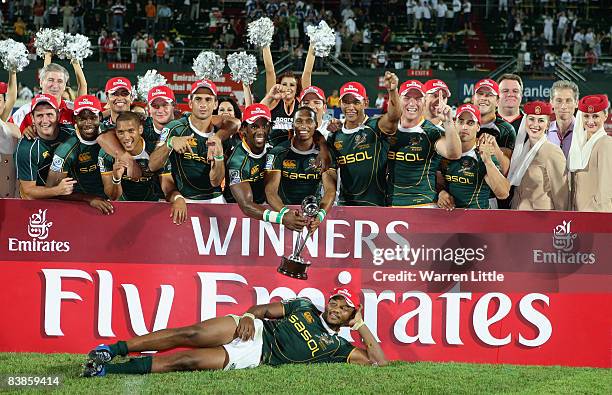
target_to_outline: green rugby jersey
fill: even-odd
[[[104,189],[98,165],[98,158],[100,147],[95,141],[89,141],[81,140],[77,134],[71,137],[65,142],[59,145],[55,151],[51,167],[52,171],[68,173],[68,177],[75,179],[77,183],[74,188],[74,192],[98,196],[105,197]]]
[[[354,129],[343,129],[328,136],[327,143],[333,158],[339,170],[340,180],[340,187],[338,205],[363,206],[367,205],[382,206],[386,205],[386,176],[387,156],[389,148],[389,142],[387,138],[378,127],[378,119],[370,119],[362,125]]]
[[[18,142],[14,156],[14,160],[16,168],[17,178],[22,181],[36,181],[36,186],[45,186],[48,174],[55,151],[60,144],[68,140],[74,133],[74,128],[62,125],[58,126],[59,131],[57,137],[53,140],[46,140],[39,137],[32,140],[25,138],[21,138]]]
[[[486,124],[482,125],[477,135],[478,138],[484,133],[490,134],[495,137],[497,143],[500,148],[507,148],[513,150],[515,145],[516,137],[516,132],[511,124],[507,122],[497,114],[496,118],[493,122]]]
[[[442,159],[435,149],[435,142],[443,136],[443,132],[429,121],[425,120],[411,128],[403,128],[399,126],[395,135],[389,136],[390,144],[388,155],[388,187],[387,192],[390,205],[395,206],[408,206],[434,203],[437,199],[436,184],[436,172]]]
[[[463,153],[460,159],[450,161],[444,160],[441,169],[448,187],[448,192],[453,196],[456,208],[467,208],[490,209],[489,199],[492,194],[491,189],[485,181],[485,177],[487,173],[486,167],[479,153],[478,153],[475,148],[467,152]],[[502,171],[496,158],[491,157],[497,168]]]
[[[273,366],[290,363],[329,363],[348,362],[349,357],[355,347],[328,327],[321,316],[321,312],[307,299],[297,298],[295,299],[282,301],[284,309],[284,318],[276,320],[263,320],[263,330],[262,363]]]
[[[216,129],[211,132],[206,133],[196,130],[188,117],[183,117],[169,123],[164,129],[160,137],[160,141],[165,143],[168,138],[173,137],[180,137],[193,135],[189,142],[193,153],[189,152],[182,154],[178,154],[173,150],[169,157],[172,172],[177,188],[185,198],[196,200],[208,200],[221,196],[222,192],[220,186],[215,187],[211,185],[210,176],[211,165],[207,162],[207,154],[208,150],[207,143],[209,137],[216,132]]]
[[[291,141],[286,141],[271,149],[268,154],[266,160],[266,171],[277,171],[281,172],[281,179],[279,187],[278,194],[284,204],[291,204],[300,205],[305,197],[310,195],[321,196],[321,174],[319,170],[316,166],[316,161],[319,151],[314,147],[307,151],[298,151],[291,143]]]
[[[227,195],[231,195],[230,186],[243,182],[249,182],[251,187],[254,203],[261,204],[266,201],[264,180],[266,156],[266,149],[260,154],[256,154],[252,153],[244,141],[234,148],[227,161],[226,171]]]
[[[145,142],[142,152],[136,156],[132,156],[142,169],[142,176],[137,180],[133,180],[124,173],[121,184],[122,188],[122,194],[118,200],[125,201],[157,201],[165,198],[161,189],[159,178],[160,172],[152,172],[148,170],[149,154],[154,150],[154,146]],[[98,164],[101,174],[112,174],[113,165],[116,160],[110,155],[100,148],[98,159]],[[161,170],[161,176],[170,176],[171,171],[168,164]]]
[[[103,117],[99,125],[100,133],[104,133],[110,130],[116,129],[116,125],[112,120],[110,115],[106,117]]]

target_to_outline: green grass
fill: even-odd
[[[84,355],[60,354],[0,353],[0,375],[5,379],[7,374],[20,375],[61,376],[62,383],[57,392],[65,393],[110,394],[163,393],[233,394],[252,393],[263,395],[272,393],[297,394],[344,394],[367,393],[383,395],[401,393],[433,393],[438,394],[461,393],[469,394],[480,393],[575,393],[612,394],[612,370],[608,369],[472,364],[454,363],[415,363],[395,362],[385,368],[374,368],[340,364],[302,365],[290,365],[274,368],[265,366],[249,370],[222,372],[187,372],[133,376],[116,375],[90,379],[80,378],[80,365],[84,360]],[[7,388],[2,384],[0,391]]]

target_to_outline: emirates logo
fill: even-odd
[[[358,89],[352,85],[350,85],[350,84],[346,86],[344,90],[347,91],[353,91],[358,92]]]
[[[540,106],[536,106],[535,109],[535,113],[536,115],[540,115],[542,111],[541,107]]]
[[[588,106],[587,111],[587,112],[592,113],[594,112],[594,107],[592,106]]]

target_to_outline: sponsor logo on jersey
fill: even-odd
[[[314,322],[314,318],[313,318],[311,313],[309,312],[304,312],[303,315],[306,321],[310,324],[312,324]]]
[[[42,154],[43,158],[46,158],[50,156],[50,153],[48,151],[44,151]]]
[[[260,166],[257,164],[252,167],[250,172],[251,176],[257,175],[260,171]]]
[[[336,140],[334,143],[334,145],[335,149],[339,150],[342,149],[343,145],[343,142],[341,141]]]

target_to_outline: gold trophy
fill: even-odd
[[[282,274],[296,279],[307,280],[308,276],[306,272],[311,263],[305,261],[300,255],[308,239],[311,235],[310,230],[304,238],[302,230],[296,240],[292,254],[288,257],[283,256],[280,265],[277,269],[278,272]],[[314,196],[310,195],[304,199],[301,206],[303,215],[312,218],[316,216],[319,210],[319,204],[318,199]]]

